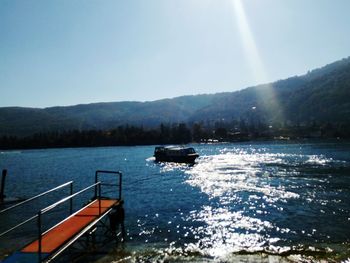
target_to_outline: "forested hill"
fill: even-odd
[[[218,99],[224,95],[216,94],[214,95],[208,95],[186,96],[170,99],[159,100],[150,102],[120,102],[100,103],[86,104],[63,107],[53,107],[41,109],[35,108],[10,107],[0,108],[0,135],[10,135],[23,136],[41,132],[75,130],[107,129],[111,128],[115,128],[122,125],[130,125],[148,127],[153,127],[158,126],[162,123],[177,123],[186,121],[193,113],[212,104],[214,99]]]
[[[182,122],[187,123],[201,122],[206,123],[214,123],[218,121],[226,121],[253,120],[268,124],[300,124],[314,122],[344,124],[349,125],[350,121],[350,57],[309,72],[305,75],[292,77],[288,79],[244,89],[239,91],[222,93],[180,97],[149,102],[117,102],[88,104],[64,107],[36,108],[8,107],[0,108],[0,135],[8,135],[25,136],[40,132],[74,130],[100,129],[98,130],[111,129],[125,124],[146,127],[157,127],[162,123],[169,124]]]
[[[220,119],[249,119],[254,118],[265,123],[290,123],[298,124],[314,122],[345,123],[350,124],[350,57],[309,72],[305,75],[292,77],[285,80],[281,80],[270,84],[261,85],[244,89],[240,91],[229,93],[215,100],[208,106],[197,111],[191,116],[191,120]]]

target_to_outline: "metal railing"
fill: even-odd
[[[76,196],[83,193],[92,188],[97,187],[98,191],[97,196],[99,204],[99,217],[101,214],[101,182],[98,182],[85,188],[52,204],[40,210],[37,215],[38,221],[37,219],[38,229],[38,254],[39,262],[43,261],[42,260],[42,236],[51,230],[52,228],[44,232],[42,232],[42,215],[48,212],[58,206],[66,202],[71,200]]]
[[[101,183],[102,186],[117,186],[117,190],[119,194],[118,195],[117,199],[121,200],[122,196],[122,173],[119,171],[111,171],[101,170],[97,170],[95,173],[95,183],[97,183],[100,175],[105,174],[111,174],[115,175],[119,177],[117,181],[118,182],[114,184],[108,183]],[[97,187],[95,187],[95,198],[97,194]]]
[[[52,192],[56,191],[63,188],[67,186],[70,186],[70,194],[74,193],[73,192],[73,181],[72,181],[65,183],[35,196],[16,204],[10,207],[4,209],[0,211],[0,215],[13,209],[20,206],[33,201]],[[1,233],[0,232],[0,237],[1,237],[31,221],[38,217],[35,215],[27,219],[13,227]],[[73,203],[71,201],[70,206],[70,211],[72,212]]]
[[[92,188],[94,188],[94,195],[93,200],[98,200],[98,212],[101,217],[101,199],[105,198],[101,196],[101,186],[117,186],[118,197],[117,199],[121,200],[122,194],[122,172],[99,170],[95,172],[95,183],[73,194],[73,181],[68,182],[37,195],[26,200],[4,209],[0,211],[0,215],[22,205],[23,205],[41,197],[65,187],[70,186],[70,195],[44,208],[39,210],[35,215],[14,226],[0,234],[0,238],[1,237],[24,225],[33,220],[37,218],[38,234],[38,258],[39,262],[42,262],[42,237],[51,230],[61,223],[62,221],[57,224],[49,229],[43,232],[42,226],[43,224],[43,215],[48,212],[60,205],[66,202],[70,201],[70,208],[69,206],[70,215],[68,218],[79,212],[73,213],[73,198],[83,193]],[[101,183],[98,179],[101,174],[113,174],[118,176],[116,184],[108,183]]]

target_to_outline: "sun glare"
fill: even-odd
[[[264,71],[264,67],[261,59],[259,53],[255,40],[249,25],[245,12],[243,4],[241,0],[232,0],[232,3],[237,25],[238,25],[239,34],[240,34],[243,47],[245,55],[248,61],[252,71],[255,81],[261,81],[266,82],[267,80],[266,75]]]
[[[245,56],[248,62],[255,83],[266,83],[269,81],[268,77],[255,40],[251,29],[249,24],[242,0],[231,0],[234,16],[235,17]],[[272,85],[267,84],[266,87],[260,95],[263,99],[266,108],[272,113],[277,114],[281,114],[277,117],[280,119],[282,118],[281,108],[275,94]]]

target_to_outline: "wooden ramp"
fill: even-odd
[[[72,182],[69,182],[23,202],[26,203],[43,195],[69,185],[71,186],[71,194],[57,202],[39,211],[37,215],[32,217],[7,231],[0,234],[0,236],[4,235],[13,230],[34,219],[38,219],[38,238],[25,246],[0,262],[7,263],[20,263],[49,262],[69,247],[82,236],[96,227],[99,222],[103,219],[115,208],[123,204],[121,197],[121,172],[100,171],[96,171],[96,183],[72,195]],[[88,190],[89,189],[95,189],[95,198],[82,208],[76,212],[72,214],[72,202],[70,209],[71,215],[48,230],[42,233],[41,216],[64,202],[71,201],[76,196]],[[101,185],[110,186],[119,186],[119,196],[115,198],[101,197]],[[100,173],[115,174],[119,176],[119,184],[104,184],[97,180]],[[7,212],[11,207],[0,212]],[[17,207],[19,204],[13,207]]]

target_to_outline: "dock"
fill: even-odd
[[[17,225],[0,234],[0,237],[4,236],[9,233],[29,222],[35,220],[37,221],[37,238],[9,256],[2,261],[4,263],[25,262],[29,263],[33,262],[50,262],[61,254],[67,249],[72,246],[83,236],[97,228],[99,223],[108,228],[110,234],[115,227],[109,225],[105,222],[111,213],[118,211],[118,207],[123,206],[122,195],[122,173],[113,171],[96,171],[95,176],[95,183],[73,194],[73,181],[63,184],[8,208],[4,209],[0,211],[0,220],[2,213],[6,213],[15,208],[39,198],[59,189],[69,187],[70,191],[69,195],[54,203],[41,209],[31,217]],[[66,202],[69,202],[70,215],[60,222],[48,230],[43,229],[42,215]],[[77,211],[73,212],[73,198],[89,190],[94,190],[94,195],[82,208]],[[117,195],[113,197],[102,196],[101,186],[106,187],[117,187],[115,192]],[[116,183],[105,183],[99,180],[101,175],[107,175],[115,175]]]

